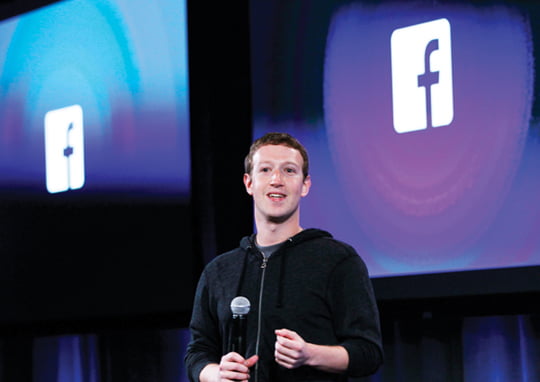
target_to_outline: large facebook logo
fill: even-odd
[[[404,133],[449,125],[452,121],[454,116],[452,74],[451,35],[450,23],[446,18],[436,20],[397,29],[392,33],[391,42],[392,92],[394,129],[399,133]]]
[[[57,193],[82,188],[85,182],[84,145],[83,118],[82,108],[78,105],[74,105],[47,112],[45,116],[45,142],[46,164],[46,186],[49,193]]]
[[[328,186],[342,196],[328,214],[318,210],[317,215],[333,216],[334,225],[327,219],[327,226],[354,245],[375,275],[480,267],[503,263],[522,264],[519,256],[528,256],[537,249],[536,244],[523,246],[526,229],[509,206],[518,200],[526,206],[525,179],[532,156],[523,156],[524,150],[532,148],[528,132],[534,93],[534,43],[529,19],[513,7],[472,7],[453,2],[432,6],[420,2],[410,3],[381,1],[379,6],[357,4],[343,7],[333,16],[325,48],[324,92],[325,134],[328,138],[331,168],[327,172],[337,178]]]

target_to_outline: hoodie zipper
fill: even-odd
[[[258,249],[254,244],[251,248],[253,248],[259,253],[262,258],[262,261],[260,266],[261,272],[261,277],[259,287],[259,299],[258,304],[257,325],[257,329],[255,349],[255,354],[259,354],[261,336],[262,328],[262,304],[265,279],[266,270],[268,265],[269,257],[271,256],[265,256],[263,252]],[[255,371],[255,376],[254,381],[257,382],[259,375],[259,362],[257,362],[254,367]],[[290,243],[293,241],[291,237],[286,240]],[[277,250],[281,249],[281,247]]]
[[[260,285],[259,292],[258,311],[257,324],[257,334],[256,339],[255,354],[259,354],[259,348],[261,335],[262,323],[262,300],[264,287],[265,275],[268,261],[268,257],[264,256],[264,254],[259,251],[262,257],[262,262],[260,268],[262,269]],[[255,363],[255,382],[259,381],[258,380],[259,362]]]

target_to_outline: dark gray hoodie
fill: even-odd
[[[257,353],[260,359],[251,372],[251,381],[263,382],[296,381],[346,381],[348,376],[362,376],[374,373],[382,362],[383,356],[378,312],[371,284],[365,264],[352,247],[332,238],[328,232],[316,229],[307,229],[290,238],[266,261],[254,243],[255,235],[242,238],[239,248],[217,257],[207,265],[201,276],[197,290],[190,327],[192,336],[185,359],[190,381],[197,381],[201,370],[209,363],[219,363],[222,356],[230,351],[229,336],[232,319],[230,303],[235,296],[245,296],[252,302],[247,323],[247,357]],[[343,345],[349,354],[349,366],[347,372],[341,375],[323,372],[306,366],[291,370],[280,367],[274,360],[275,329],[283,328],[295,331],[307,342],[324,345]]]

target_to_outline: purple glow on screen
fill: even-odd
[[[403,6],[398,3],[383,3],[377,6],[352,5],[339,9],[331,18],[324,60],[324,119],[317,123],[295,122],[275,124],[261,119],[254,122],[256,136],[268,130],[289,131],[303,141],[311,154],[313,187],[302,205],[302,226],[315,226],[327,229],[336,237],[353,245],[365,261],[372,276],[464,270],[540,264],[540,239],[536,232],[540,222],[538,165],[540,161],[540,139],[530,126],[533,95],[534,61],[529,23],[523,15],[510,7],[494,6],[440,5],[436,7]],[[400,134],[394,130],[391,37],[394,30],[445,18],[451,29],[453,119],[448,125]],[[431,60],[432,71],[449,69]]]
[[[395,271],[407,272],[428,269],[463,267],[470,263],[491,264],[490,253],[473,249],[493,225],[507,197],[521,159],[530,117],[533,78],[532,53],[527,24],[519,16],[504,8],[494,8],[487,12],[480,12],[472,8],[451,7],[432,14],[425,12],[410,13],[389,7],[384,9],[349,7],[336,14],[329,32],[325,66],[325,107],[329,141],[334,153],[343,193],[354,214],[358,227],[370,237],[373,244],[367,259],[378,272]],[[397,28],[444,17],[449,20],[452,29],[452,47],[454,106],[454,119],[448,126],[401,134],[393,130],[389,36]]]

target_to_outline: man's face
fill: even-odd
[[[298,217],[298,208],[301,198],[307,195],[311,184],[309,176],[305,179],[302,170],[303,160],[298,150],[282,145],[267,145],[262,147],[253,155],[253,166],[251,174],[244,174],[244,182],[247,191],[254,199],[256,220],[261,219],[277,223],[286,221],[293,216]]]

